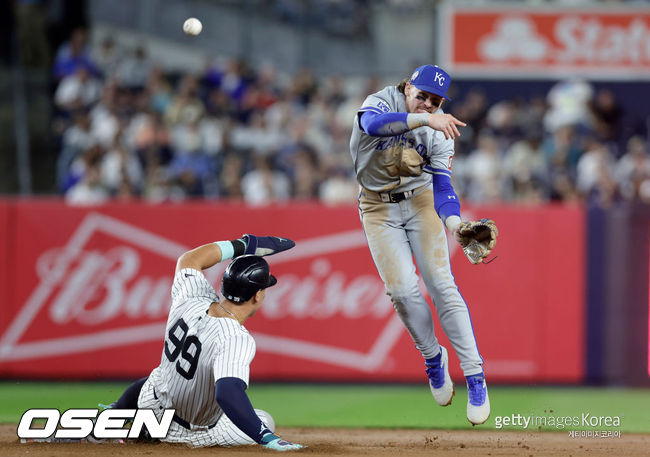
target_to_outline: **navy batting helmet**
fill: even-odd
[[[223,274],[221,291],[224,297],[229,300],[236,303],[242,303],[251,299],[257,291],[270,287],[276,284],[277,280],[270,272],[268,263],[261,257],[253,255],[245,255],[236,258],[230,263]]]

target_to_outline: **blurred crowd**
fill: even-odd
[[[57,184],[68,202],[84,204],[113,200],[139,198],[154,202],[200,198],[240,199],[254,205],[292,200],[319,200],[329,204],[355,202],[358,190],[349,153],[349,141],[354,115],[366,96],[384,87],[375,77],[354,86],[338,75],[318,79],[307,69],[285,78],[270,63],[255,67],[236,59],[218,59],[206,65],[202,74],[167,74],[149,58],[145,46],[124,50],[109,38],[90,48],[86,30],[77,28],[57,52],[53,66],[55,115],[53,125],[57,146]],[[558,82],[545,96],[490,102],[480,88],[459,94],[444,108],[468,124],[457,141],[453,168],[455,188],[463,201],[481,203],[512,201],[527,203],[555,201],[586,201],[606,205],[619,201],[634,200],[650,203],[650,160],[646,129],[624,130],[625,111],[610,89],[597,90],[587,81],[571,80]]]
[[[504,100],[488,105],[481,90],[473,90],[463,96],[460,103],[451,107],[451,113],[468,123],[457,142],[453,165],[455,188],[466,200],[478,203],[508,201],[525,203],[557,201],[566,202],[585,202],[607,206],[618,201],[636,201],[650,203],[650,155],[647,138],[647,119],[640,121],[629,118],[611,90],[603,88],[596,91],[589,82],[575,79],[557,82],[544,97]]]

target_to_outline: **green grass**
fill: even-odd
[[[271,412],[279,426],[289,427],[310,426],[333,427],[465,429],[471,427],[465,418],[466,390],[459,385],[452,406],[442,408],[436,405],[426,386],[394,385],[318,385],[296,384],[254,384],[248,391],[254,406]],[[494,430],[496,416],[511,416],[515,414],[537,417],[581,416],[585,413],[591,416],[621,416],[621,426],[614,429],[629,433],[650,433],[650,389],[629,389],[566,387],[519,387],[493,386],[489,388],[492,407],[491,417],[481,429]],[[64,409],[75,407],[95,407],[98,402],[109,403],[119,396],[128,383],[53,383],[0,381],[0,423],[17,423],[25,409],[53,407]],[[566,430],[602,430],[608,427],[571,426]],[[503,429],[520,430],[524,428],[510,426]],[[547,425],[543,430],[558,430]],[[529,430],[537,430],[536,426],[529,426]]]
[[[97,402],[108,403],[119,397],[128,383],[56,383],[13,381],[2,381],[0,385],[0,423],[16,423],[27,409],[34,408],[58,408],[62,410],[75,407],[88,408],[97,407]]]

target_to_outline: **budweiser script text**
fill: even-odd
[[[125,246],[116,246],[104,252],[87,250],[81,251],[66,263],[67,271],[53,271],[64,251],[56,249],[45,252],[37,261],[37,271],[42,280],[57,282],[49,301],[49,317],[57,324],[76,322],[85,325],[98,325],[116,318],[138,318],[147,317],[153,320],[166,319],[171,303],[170,293],[174,263],[170,262],[170,276],[153,277],[146,274],[146,268],[137,249]],[[344,272],[333,269],[330,261],[324,258],[315,258],[303,277],[293,274],[278,274],[278,284],[269,290],[260,314],[270,319],[278,319],[288,317],[326,319],[338,314],[350,318],[384,318],[392,312],[392,306],[379,277],[366,274],[351,277]],[[226,264],[220,264],[205,272],[208,278],[215,287]]]

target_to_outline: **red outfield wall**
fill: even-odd
[[[179,205],[114,204],[91,208],[69,207],[57,201],[0,201],[0,319],[0,377],[78,378],[135,377],[147,374],[159,361],[175,260],[185,250],[207,242],[238,237],[241,233],[275,234],[295,239],[297,247],[268,259],[279,284],[270,289],[261,311],[246,324],[257,340],[257,353],[251,369],[254,380],[306,380],[423,381],[423,361],[395,314],[372,262],[355,207],[327,207],[315,204],[296,204],[255,209],[226,204],[194,203]],[[491,216],[499,226],[500,236],[494,252],[499,258],[489,265],[471,266],[455,243],[451,247],[452,264],[457,283],[470,308],[475,331],[491,382],[579,382],[584,377],[584,253],[583,240],[584,212],[579,208],[541,207],[484,207],[465,209],[464,218]],[[450,350],[452,378],[462,377],[456,356]],[[216,284],[225,264],[207,271],[208,278]],[[436,331],[444,345],[449,346],[436,321]]]

